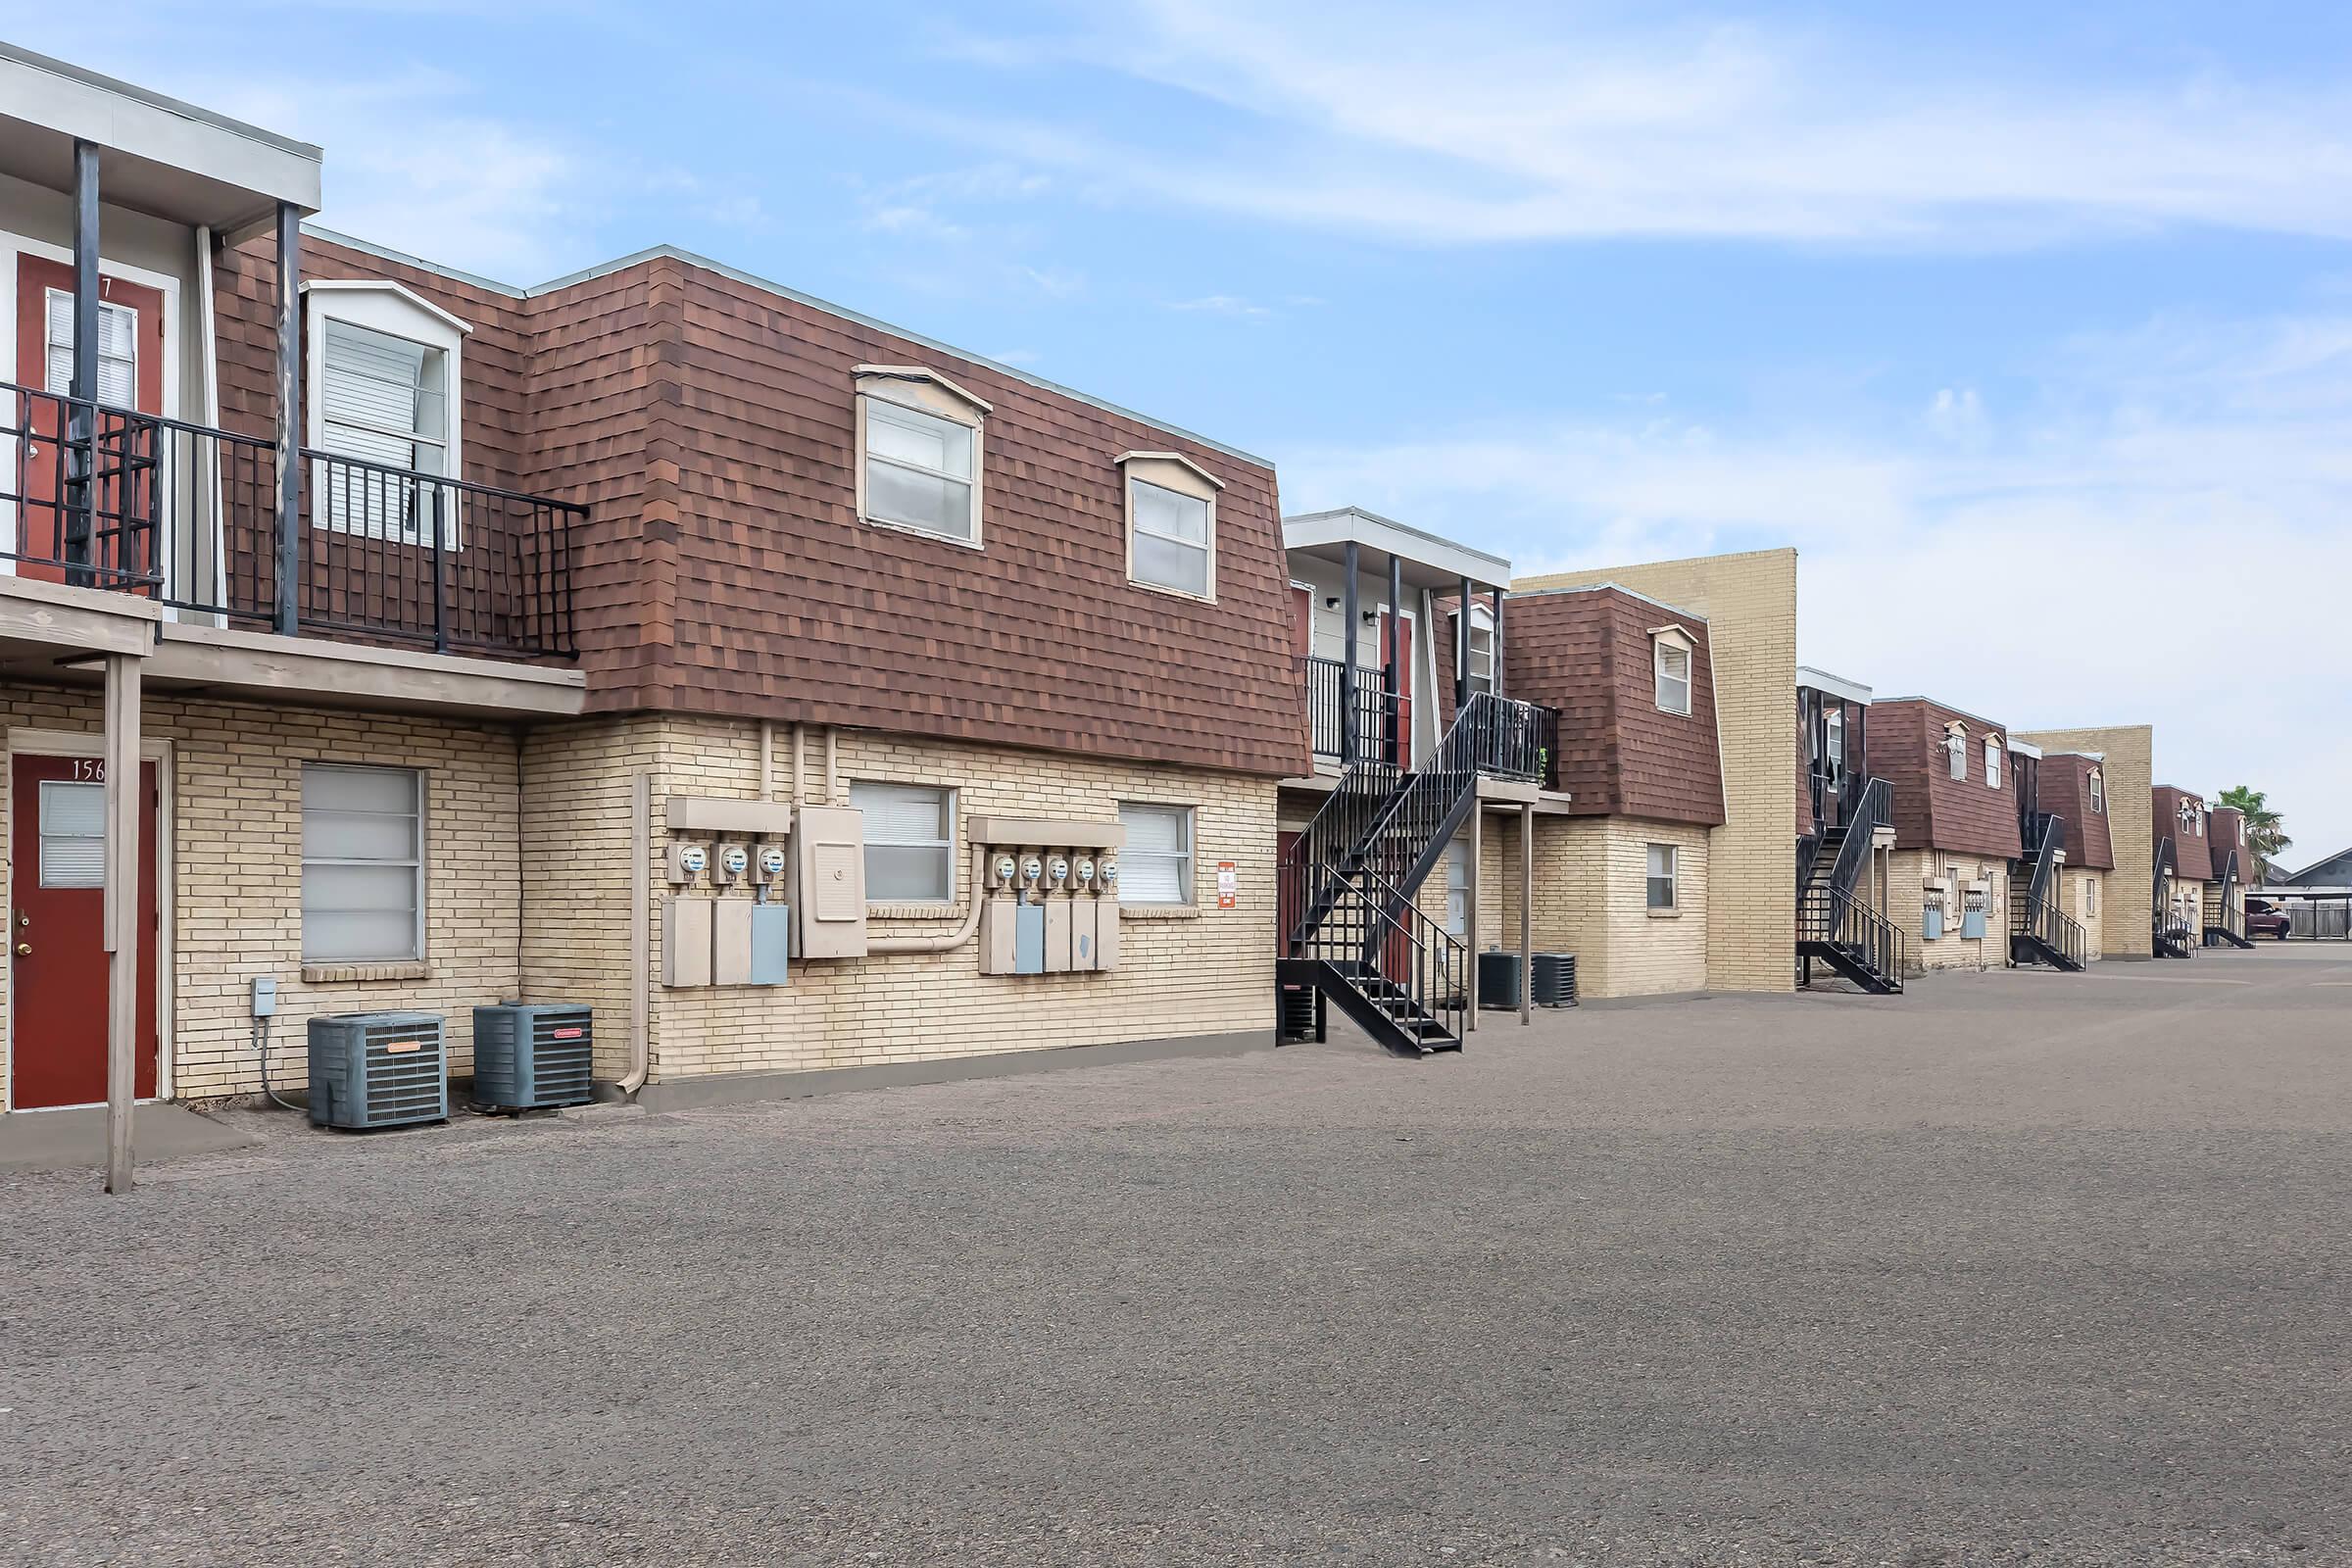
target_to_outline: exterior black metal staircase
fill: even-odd
[[[2220,893],[2216,907],[2205,911],[2203,934],[2206,947],[2233,946],[2251,950],[2255,945],[2245,932],[2242,899],[2233,904],[2232,893],[2236,891],[2239,878],[2239,853],[2233,849],[2227,854],[2219,880]]]
[[[2151,905],[2152,944],[2154,956],[2162,957],[2186,958],[2193,956],[2193,936],[2186,922],[2172,911],[2169,905],[2169,888],[2177,869],[2177,851],[2174,839],[2168,835],[2158,838],[2155,849]]]
[[[2087,937],[2082,925],[2063,912],[2058,855],[2063,840],[2062,819],[2056,814],[2028,809],[2020,812],[2027,855],[2011,866],[2009,894],[2011,962],[2019,964],[2039,962],[2064,971],[2081,972],[2087,963]]]
[[[1352,762],[1280,866],[1283,948],[1277,962],[1278,991],[1310,990],[1341,1009],[1386,1050],[1409,1057],[1461,1048],[1471,992],[1470,950],[1415,903],[1417,894],[1475,807],[1481,774],[1541,783],[1547,773],[1553,712],[1534,705],[1478,692],[1470,697],[1427,762],[1409,770],[1382,760]]]
[[[1886,779],[1872,777],[1862,787],[1854,805],[1841,821],[1805,840],[1812,846],[1798,865],[1797,949],[1802,983],[1810,984],[1813,960],[1820,960],[1864,991],[1876,995],[1899,994],[1903,989],[1907,956],[1905,933],[1854,894],[1868,862],[1875,830],[1890,821],[1891,789]]]

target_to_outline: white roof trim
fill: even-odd
[[[853,376],[861,379],[869,377],[928,382],[936,385],[985,415],[994,413],[992,405],[938,371],[920,366],[893,366],[862,364],[853,367]]]
[[[1678,623],[1669,623],[1648,628],[1646,634],[1654,640],[1669,636],[1679,637],[1690,648],[1694,651],[1695,647],[1695,637],[1688,628]]]
[[[2042,759],[2044,755],[2039,747],[2013,737],[2006,742],[2008,751],[2013,754],[2030,758],[2037,760]]]
[[[1149,460],[1174,463],[1191,470],[1206,483],[1219,490],[1226,487],[1224,482],[1196,461],[1180,453],[1165,451],[1128,451],[1113,461],[1121,466],[1135,460]]]
[[[319,278],[305,280],[300,284],[300,291],[306,294],[356,291],[390,293],[461,333],[469,335],[474,329],[471,324],[400,283],[391,280]]]
[[[1796,674],[1796,685],[1801,688],[1810,688],[1867,707],[1874,701],[1871,687],[1815,667],[1799,665]]]

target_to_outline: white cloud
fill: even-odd
[[[1522,574],[1791,542],[1800,550],[1803,658],[1891,692],[1924,691],[2020,727],[2101,722],[2153,722],[2164,779],[2207,791],[2242,782],[2269,790],[2302,846],[2352,844],[2352,734],[2335,716],[2352,711],[2352,666],[2342,658],[2341,586],[2352,581],[2352,531],[2341,520],[2352,486],[2352,317],[2245,322],[2159,321],[2138,332],[2072,342],[2036,369],[2033,416],[1976,424],[1967,443],[1895,419],[1883,436],[1734,421],[1731,427],[1638,415],[1558,418],[1396,445],[1292,454],[1282,465],[1286,505],[1299,511],[1352,502],[1510,554]],[[1959,413],[1968,402],[1956,389],[1928,406]]]
[[[1887,58],[1824,32],[1654,17],[1616,26],[1586,9],[1491,4],[1355,6],[1344,29],[1306,0],[1137,0],[1069,35],[1000,50],[966,38],[965,59],[1025,72],[1053,60],[1116,71],[1219,106],[1242,122],[1228,136],[1149,149],[1053,118],[944,121],[942,126],[1014,156],[1082,172],[1102,189],[1181,201],[1272,221],[1342,227],[1441,244],[1610,235],[1729,236],[1900,246],[2017,245],[2068,234],[2192,222],[2334,236],[2352,235],[2352,92],[2197,74],[2106,81],[2037,79],[2015,62],[1986,62],[1973,73],[1930,59]]]
[[[1240,318],[1264,319],[1276,314],[1271,308],[1238,296],[1223,294],[1213,294],[1193,299],[1165,302],[1163,308],[1171,311],[1196,313]]]

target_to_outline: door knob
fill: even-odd
[[[31,955],[32,949],[30,943],[20,943],[17,947],[16,952],[20,956]]]

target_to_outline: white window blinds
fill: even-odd
[[[1118,855],[1120,896],[1124,902],[1139,904],[1186,904],[1192,901],[1192,811],[1184,807],[1122,803],[1118,808],[1126,843]]]
[[[303,769],[302,911],[305,960],[352,962],[416,959],[422,956],[422,904],[421,775],[414,769],[308,764]]]
[[[869,518],[898,523],[956,539],[971,540],[975,534],[974,482],[975,431],[968,426],[875,397],[861,399],[865,413],[865,513]]]
[[[100,301],[97,402],[125,409],[135,408],[137,372],[137,311],[129,306]],[[74,346],[74,295],[66,290],[48,289],[45,301],[45,390],[61,396],[71,394]]]
[[[948,902],[953,899],[954,798],[952,790],[939,787],[852,782],[849,802],[862,812],[867,899],[872,903]]]
[[[1139,581],[1205,597],[1209,591],[1210,529],[1211,508],[1207,501],[1138,480],[1130,480],[1134,535],[1132,543],[1134,577]]]

